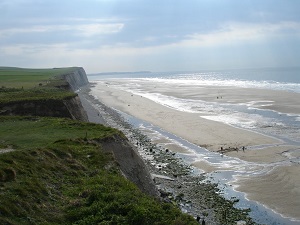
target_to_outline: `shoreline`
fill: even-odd
[[[279,144],[282,142],[277,139],[242,129],[227,125],[214,121],[201,118],[201,114],[193,113],[183,112],[161,105],[143,97],[132,94],[128,92],[113,88],[103,84],[98,83],[96,88],[101,89],[101,92],[96,91],[95,88],[90,92],[94,96],[102,96],[99,100],[108,105],[121,111],[140,119],[144,120],[162,128],[167,131],[185,139],[197,145],[205,148],[211,151],[217,151],[223,148],[235,147],[242,148],[243,146],[247,146],[271,144]]]
[[[245,193],[246,198],[250,199],[268,207],[281,215],[282,217],[290,219],[293,221],[300,222],[299,211],[299,205],[300,199],[299,190],[300,186],[299,184],[300,180],[299,175],[299,166],[290,165],[284,166],[276,167],[267,174],[260,176],[256,176],[254,180],[249,177],[238,177],[235,181],[231,183],[234,187],[235,190]],[[283,193],[288,191],[292,197],[287,198]],[[270,190],[269,186],[272,186],[272,189]],[[287,207],[282,207],[283,204]]]
[[[214,152],[219,151],[221,147],[226,148],[242,148],[242,146],[257,146],[261,145],[272,146],[267,148],[246,150],[245,155],[243,151],[227,153],[230,157],[236,157],[248,162],[261,163],[275,163],[285,158],[281,155],[291,147],[281,146],[282,142],[278,139],[234,127],[217,122],[200,118],[200,115],[183,112],[179,112],[173,109],[161,105],[143,97],[111,87],[106,83],[98,84],[97,88],[93,88],[90,94],[94,96],[101,96],[101,102],[135,117],[149,122],[167,131],[185,139],[197,145]],[[252,194],[249,198],[255,201],[254,195],[260,196],[255,189],[247,189],[247,185],[245,182],[243,192]],[[199,168],[211,173],[219,168],[208,167],[199,162]],[[272,183],[268,183],[268,187],[272,189]],[[270,204],[265,204],[274,210],[274,206],[270,206]],[[293,215],[297,219],[300,215]],[[97,93],[97,89],[102,91]],[[300,146],[291,146],[298,148]],[[292,199],[294,196],[288,196]],[[296,196],[300,196],[299,192]],[[201,130],[198,129],[200,126]]]

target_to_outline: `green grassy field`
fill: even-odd
[[[76,96],[76,93],[56,88],[43,88],[21,89],[17,89],[9,88],[11,89],[4,88],[0,88],[0,104],[2,103],[3,104],[11,102],[33,101],[54,100],[61,100],[69,98]]]
[[[10,102],[33,101],[40,101],[52,99],[53,100],[60,100],[71,97],[73,97],[77,94],[60,88],[57,88],[62,85],[66,85],[66,80],[61,79],[60,75],[72,72],[78,68],[74,67],[69,68],[47,69],[24,69],[20,68],[0,67],[0,103],[4,104]]]
[[[45,85],[50,80],[62,74],[68,73],[73,71],[77,69],[77,67],[64,68],[50,69],[29,69],[10,67],[0,67],[0,87],[13,88],[21,88],[23,87],[25,89],[29,88],[38,87],[40,83],[41,84]]]
[[[83,123],[79,121],[75,120],[59,118],[30,117],[21,117],[16,116],[14,117],[0,116],[0,125],[1,123],[0,132],[1,138],[0,147],[13,146],[17,149],[22,149],[43,147],[47,146],[55,141],[62,139],[87,138],[91,139],[96,138],[102,138],[116,134],[123,135],[120,131],[107,127],[91,123]]]
[[[186,214],[182,214],[178,208],[171,204],[163,203],[142,193],[137,187],[122,176],[112,154],[102,152],[100,145],[94,140],[114,135],[123,135],[117,130],[100,125],[59,118],[13,117],[0,117],[0,150],[10,149],[10,152],[0,153],[0,224],[128,224],[167,224],[198,224],[195,220]]]

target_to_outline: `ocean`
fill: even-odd
[[[279,90],[286,90],[291,91],[300,92],[300,67],[293,67],[291,68],[272,68],[250,69],[217,70],[216,71],[202,70],[204,71],[174,72],[147,72],[149,71],[141,72],[114,72],[94,74],[89,74],[89,79],[92,81],[99,79],[120,78],[140,78],[159,79],[184,80],[197,81],[197,83],[201,82],[201,84],[208,85],[217,85],[222,86],[231,85],[241,87],[250,87],[265,88]]]
[[[217,168],[209,177],[214,182],[223,184],[224,196],[231,197],[238,197],[240,201],[237,206],[244,208],[251,208],[253,217],[260,223],[269,224],[300,224],[299,219],[288,216],[270,209],[267,204],[249,200],[246,193],[237,191],[234,183],[240,177],[260,176],[270,174],[275,168],[293,165],[300,166],[300,68],[264,68],[260,69],[218,70],[214,71],[166,72],[105,73],[88,75],[89,81],[108,85],[113,88],[125,91],[134,95],[140,96],[172,109],[198,115],[202,118],[260,134],[277,139],[281,144],[247,146],[247,150],[253,151],[266,148],[294,146],[282,153],[285,159],[268,163],[260,163],[250,162],[234,157],[224,156],[193,144],[181,137],[177,136],[147,122],[121,112],[132,125],[139,129],[143,130],[154,139],[163,137],[184,148],[193,154],[179,154],[186,163],[191,164],[199,160]],[[101,99],[101,95],[95,97]]]

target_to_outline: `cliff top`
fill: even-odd
[[[82,68],[78,67],[62,68],[46,69],[29,69],[10,67],[0,67],[0,81],[1,85],[0,90],[0,103],[27,101],[45,100],[50,99],[55,100],[59,100],[76,96],[73,92],[69,91],[69,85],[64,76],[67,74],[71,74],[76,72],[78,70]]]
[[[11,88],[25,88],[23,89],[38,87],[42,85],[48,85],[51,81],[56,80],[62,76],[62,75],[71,73],[81,68],[81,67],[56,68],[48,69],[32,69],[12,67],[0,67],[0,82],[2,87]]]

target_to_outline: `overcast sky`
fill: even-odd
[[[138,71],[142,70],[159,71],[180,71],[212,69],[299,66],[300,58],[300,0],[0,0],[0,66],[35,67],[52,67],[83,66],[88,73],[111,71]]]

